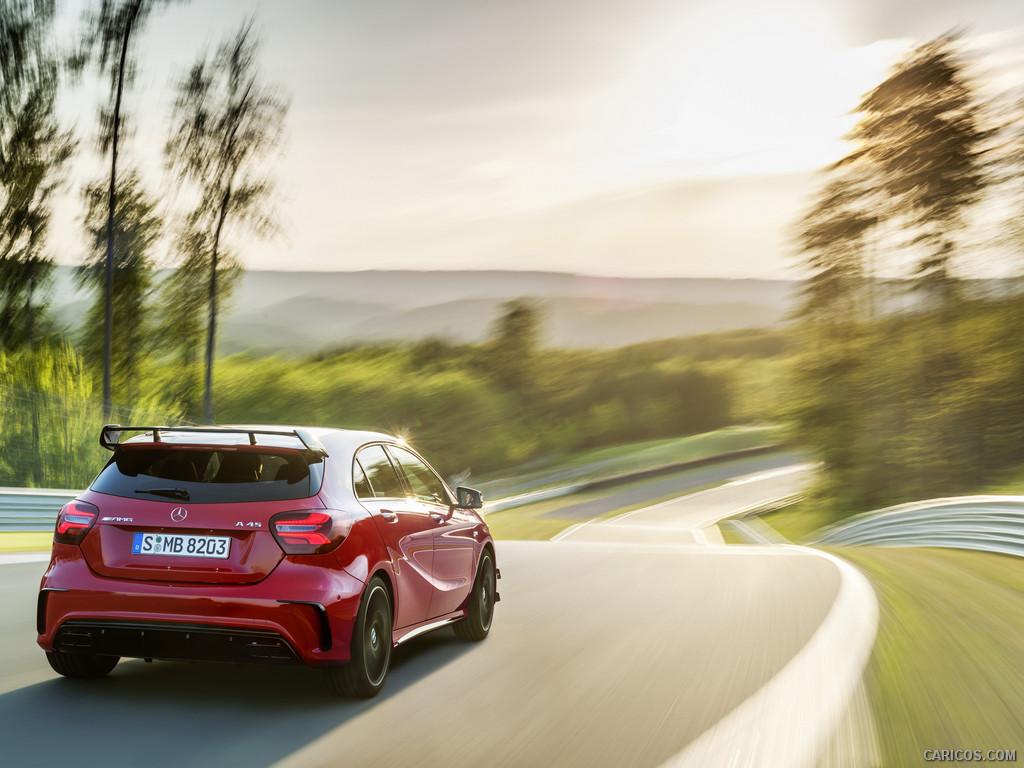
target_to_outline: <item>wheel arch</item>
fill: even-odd
[[[397,604],[393,579],[392,575],[389,570],[379,565],[376,570],[371,573],[366,583],[367,587],[374,577],[379,576],[384,585],[387,592],[391,606],[392,618],[392,632],[394,632],[394,622],[397,617]]]
[[[497,571],[497,562],[495,549],[493,540],[487,540],[481,549],[480,555],[477,560],[474,570],[474,580],[478,572],[480,563],[484,554],[485,553],[489,553],[495,568]]]
[[[492,540],[487,540],[481,548],[480,553],[474,566],[472,577],[472,581],[474,585],[479,574],[480,564],[485,553],[489,553],[496,572],[497,574],[497,563],[494,545]],[[465,610],[472,596],[472,590],[460,606],[460,610]]]

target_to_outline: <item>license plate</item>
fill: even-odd
[[[226,559],[229,555],[230,537],[222,536],[208,536],[180,534],[135,533],[133,538],[132,553],[144,555],[175,556],[209,558]]]

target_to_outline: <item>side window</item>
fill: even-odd
[[[358,463],[365,470],[365,477],[369,482],[374,497],[398,498],[405,497],[406,492],[390,460],[381,445],[373,445],[361,450],[357,457]]]
[[[448,497],[440,480],[431,469],[410,451],[394,446],[389,445],[388,450],[400,466],[410,487],[418,498],[427,501],[445,505],[449,504]]]
[[[353,476],[353,481],[355,493],[358,498],[373,498],[373,492],[362,467],[358,460],[354,461]]]

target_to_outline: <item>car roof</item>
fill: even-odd
[[[369,443],[383,442],[407,445],[403,439],[389,434],[372,431],[336,429],[313,429],[312,432],[323,444],[327,448],[330,455],[337,455],[343,453],[353,453],[361,447]]]

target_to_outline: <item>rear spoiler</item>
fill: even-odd
[[[248,434],[250,445],[257,445],[256,435],[267,435],[291,437],[297,438],[309,453],[316,457],[323,458],[329,456],[323,444],[306,428],[297,428],[286,430],[256,429],[237,427],[196,427],[140,426],[122,426],[110,423],[102,428],[99,439],[100,445],[113,452],[119,445],[120,432],[152,432],[154,444],[160,442],[160,435],[164,432],[185,433]]]

